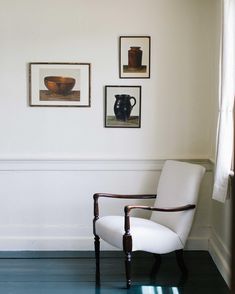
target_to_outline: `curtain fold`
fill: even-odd
[[[231,169],[233,150],[233,110],[235,87],[235,30],[234,12],[235,8],[235,0],[222,0],[222,17],[221,40],[220,72],[219,109],[217,131],[217,148],[215,174],[213,192],[212,198],[221,202],[225,202],[227,196],[229,176]]]

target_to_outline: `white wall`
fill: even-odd
[[[209,158],[211,148],[211,122],[212,112],[210,108],[214,88],[213,79],[214,56],[213,39],[210,26],[212,21],[207,18],[214,1],[182,0],[113,1],[107,0],[94,1],[70,0],[43,0],[39,1],[25,0],[20,1],[8,0],[1,0],[0,21],[1,49],[0,64],[1,89],[0,128],[1,137],[0,152],[1,158],[24,157],[37,157],[117,158]],[[76,108],[33,108],[28,106],[28,62],[90,62],[92,66],[91,91],[91,108],[86,109]],[[142,129],[107,129],[103,128],[104,85],[142,85]],[[151,64],[151,79],[143,80],[118,79],[118,39],[120,35],[150,35],[152,43]]]
[[[0,99],[0,132],[1,136],[0,153],[0,190],[1,194],[0,221],[1,249],[90,249],[92,229],[91,223],[92,213],[91,194],[97,191],[132,193],[156,191],[157,180],[162,164],[159,160],[167,158],[196,159],[203,158],[205,166],[213,151],[214,121],[214,107],[216,92],[216,65],[217,51],[214,27],[216,1],[210,0],[122,0],[118,1],[102,0],[97,1],[87,0],[34,0],[0,0],[0,34],[1,38],[0,71],[1,90]],[[91,108],[33,108],[28,106],[28,62],[88,62],[92,63],[91,88]],[[140,129],[104,129],[104,85],[142,85],[142,123]],[[120,35],[151,35],[151,79],[140,80],[118,79],[118,40]],[[208,172],[202,188],[197,219],[190,239],[196,241],[190,246],[204,249],[208,234],[211,181],[211,167],[208,167]],[[108,203],[106,206],[114,213],[118,207]],[[114,159],[124,159],[119,161],[111,161]]]

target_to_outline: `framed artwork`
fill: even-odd
[[[29,63],[29,106],[58,107],[90,107],[90,63]]]
[[[149,36],[120,36],[119,41],[119,78],[150,78],[150,50],[151,40]]]
[[[118,86],[110,85],[105,87],[105,127],[110,128],[141,128],[141,86]]]

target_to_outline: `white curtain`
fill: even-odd
[[[217,151],[214,183],[213,194],[212,198],[221,202],[225,202],[227,195],[229,176],[231,168],[233,149],[233,107],[235,91],[235,57],[234,59],[235,51],[235,23],[234,18],[235,0],[222,0],[222,17],[221,40],[221,50],[220,73],[220,84],[219,107],[218,121],[217,140]]]

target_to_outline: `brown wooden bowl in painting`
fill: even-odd
[[[75,84],[75,79],[70,77],[54,76],[46,76],[44,79],[44,83],[47,89],[51,92],[56,94],[65,95],[69,94],[69,93],[73,88]]]

